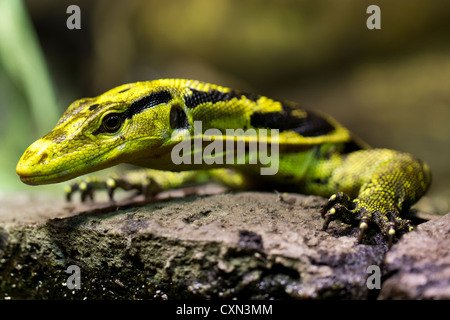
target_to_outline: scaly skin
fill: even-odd
[[[71,186],[68,191],[68,198],[79,189],[84,197],[91,196],[94,189],[108,189],[111,197],[116,188],[135,189],[146,196],[190,182],[204,181],[209,178],[218,179],[230,186],[243,189],[250,188],[281,189],[331,197],[321,212],[325,219],[324,230],[333,219],[339,219],[348,223],[359,223],[360,231],[359,242],[370,223],[376,224],[391,242],[396,231],[408,231],[412,229],[409,220],[402,220],[400,216],[425,193],[431,182],[431,174],[428,166],[411,155],[387,149],[370,149],[367,145],[351,136],[349,132],[332,118],[302,109],[296,103],[276,101],[263,96],[249,94],[223,87],[191,80],[168,79],[122,85],[94,98],[87,98],[76,101],[69,107],[53,130],[28,148],[18,163],[16,171],[25,184],[36,185],[61,182],[122,163],[129,163],[151,169],[137,173],[128,173],[102,181],[92,178]],[[198,164],[194,162],[175,164],[170,154],[179,142],[210,141],[232,142],[241,141],[248,146],[254,141],[272,144],[274,129],[278,130],[278,145],[279,149],[278,172],[274,175],[260,175],[260,169],[268,165],[248,163],[252,148],[244,164],[231,163]],[[254,129],[257,135],[250,137],[242,135],[231,138],[225,134],[227,129]],[[194,130],[194,121],[200,121],[203,129],[200,133]],[[205,133],[206,129],[217,129],[213,139]],[[270,155],[259,149],[253,156]],[[208,143],[202,143],[200,151],[206,151]],[[262,129],[267,129],[267,138],[261,136]],[[227,148],[222,156],[230,155]],[[222,168],[233,168],[232,173]]]

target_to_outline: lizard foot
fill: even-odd
[[[388,238],[388,246],[391,247],[395,235],[399,232],[407,232],[413,229],[410,220],[401,219],[399,212],[395,207],[390,207],[379,205],[375,205],[372,203],[358,198],[353,200],[344,193],[340,192],[331,196],[321,210],[321,214],[324,219],[322,230],[325,231],[328,227],[329,223],[334,220],[338,220],[350,224],[359,224],[359,232],[357,240],[358,244],[362,242],[365,233],[370,225],[376,225],[380,229],[381,233]]]
[[[78,192],[80,193],[81,202],[85,202],[87,199],[94,200],[94,193],[99,190],[106,190],[108,194],[110,201],[114,203],[114,194],[117,189],[122,189],[126,191],[137,191],[133,196],[143,195],[147,198],[161,191],[159,187],[151,178],[147,177],[143,180],[139,181],[131,181],[125,178],[117,176],[113,176],[105,179],[100,179],[96,177],[88,177],[81,181],[67,185],[65,189],[66,199],[69,203],[71,201],[74,194]]]
[[[197,177],[200,176],[198,172],[193,171],[177,172],[172,172],[147,169],[143,170],[135,170],[127,171],[120,175],[113,175],[108,178],[102,179],[95,177],[89,177],[79,182],[74,183],[66,187],[66,197],[67,201],[71,201],[73,194],[79,192],[81,196],[81,201],[84,202],[88,199],[93,200],[94,193],[98,190],[107,190],[111,202],[114,202],[114,194],[117,189],[122,189],[126,191],[133,191],[137,192],[132,197],[143,195],[148,199],[162,191],[177,188],[196,181]]]

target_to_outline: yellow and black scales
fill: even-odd
[[[396,231],[408,231],[412,229],[410,221],[401,219],[401,215],[425,193],[431,182],[430,170],[426,164],[409,154],[386,149],[373,149],[351,136],[348,130],[330,117],[302,109],[297,103],[276,101],[260,95],[250,94],[199,81],[178,79],[165,79],[121,85],[95,98],[80,99],[70,106],[51,132],[31,145],[24,153],[15,170],[25,184],[36,185],[60,182],[121,163],[129,163],[150,169],[127,172],[104,181],[91,177],[68,188],[68,199],[74,192],[81,191],[83,198],[91,196],[94,189],[107,189],[112,197],[114,190],[119,187],[128,190],[135,189],[146,195],[183,185],[188,182],[203,181],[207,178],[217,179],[234,188],[261,188],[293,191],[330,197],[322,212],[325,230],[332,219],[337,219],[349,223],[359,223],[360,233],[358,240],[360,242],[366,228],[373,222],[391,241]],[[170,158],[173,147],[182,141],[200,139],[204,148],[211,140],[241,140],[248,144],[251,139],[263,139],[259,135],[235,137],[225,135],[226,129],[267,129],[267,142],[270,146],[271,129],[279,129],[279,169],[276,175],[260,175],[261,164],[183,164],[175,165]],[[201,121],[203,132],[213,127],[223,134],[207,137],[202,134],[194,136],[193,121]]]

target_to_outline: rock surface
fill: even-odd
[[[389,276],[384,282],[380,295],[380,299],[450,299],[450,213],[441,218],[419,225],[415,231],[404,235],[400,240],[386,255],[385,261],[386,271]]]
[[[239,192],[207,195],[194,195],[177,198],[156,199],[149,204],[123,201],[113,204],[67,205],[62,202],[40,198],[32,200],[3,199],[0,214],[0,297],[8,299],[26,298],[41,299],[200,299],[208,298],[239,299],[315,299],[338,298],[344,299],[449,298],[449,242],[444,238],[449,233],[450,215],[422,224],[417,230],[403,236],[388,253],[385,240],[374,232],[369,232],[364,243],[355,246],[356,228],[333,221],[326,232],[320,230],[323,222],[318,211],[326,200],[315,196],[252,192]],[[380,266],[382,287],[369,289],[370,266]],[[70,265],[78,267],[80,289],[75,288],[77,271],[66,272]]]

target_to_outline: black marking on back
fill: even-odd
[[[356,151],[363,149],[363,147],[355,141],[354,140],[350,140],[344,144],[344,147],[341,153],[344,154],[348,154],[353,152]]]
[[[129,88],[125,88],[127,89],[124,89],[118,92],[118,93],[122,93],[127,91],[131,89]]]
[[[291,114],[296,108],[287,104],[283,104],[283,110],[280,112],[270,112],[266,113],[256,112],[252,114],[250,119],[252,127],[259,128],[279,129],[281,132],[291,130],[305,137],[313,137],[325,135],[335,130],[334,126],[325,119],[310,111],[306,111],[306,117],[297,117]]]
[[[192,109],[202,104],[207,103],[216,103],[222,101],[228,101],[234,98],[241,99],[243,96],[252,101],[258,100],[260,96],[255,94],[248,93],[242,92],[235,90],[228,92],[223,92],[214,89],[207,92],[201,91],[194,89],[190,89],[192,92],[192,94],[185,97],[185,103],[187,108]]]
[[[151,108],[160,104],[167,103],[172,99],[170,92],[164,90],[152,93],[132,103],[126,111],[121,113],[116,114],[121,118],[122,122],[133,117],[135,115],[140,113],[149,108]],[[106,132],[102,123],[99,128],[91,134],[95,135]]]
[[[132,103],[129,107],[123,114],[123,119],[130,119],[135,115],[142,112],[146,109],[156,106],[160,104],[168,103],[172,98],[171,93],[165,90],[161,90],[163,91],[154,92]]]

